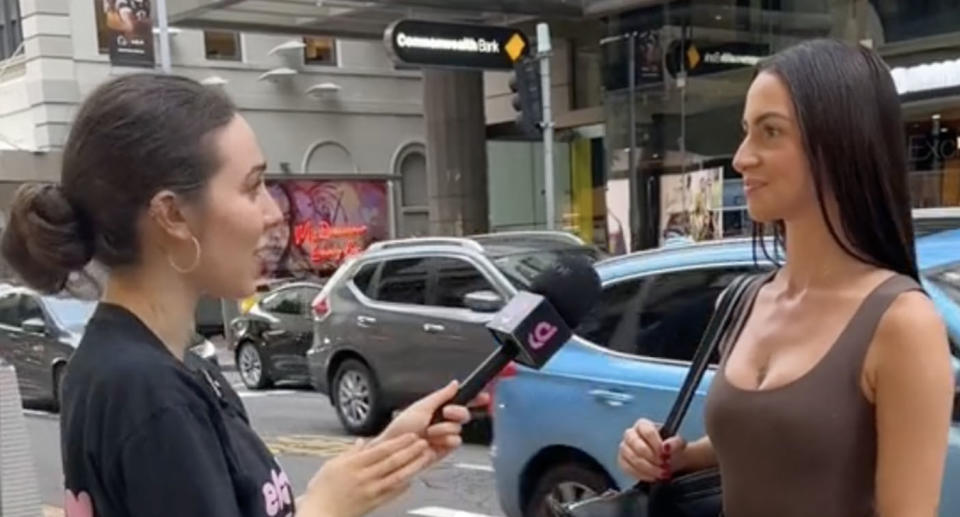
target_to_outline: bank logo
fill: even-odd
[[[514,63],[521,57],[526,46],[526,43],[519,33],[515,33],[508,41],[505,45],[504,48],[507,54]]]

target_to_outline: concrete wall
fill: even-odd
[[[304,66],[301,50],[269,56],[268,51],[292,37],[261,34],[244,34],[241,39],[243,62],[231,62],[206,60],[202,31],[184,30],[171,38],[173,72],[200,80],[215,75],[230,82],[223,87],[232,96],[259,135],[272,172],[279,172],[281,163],[289,164],[290,172],[347,172],[386,173],[404,145],[425,141],[422,111],[422,82],[419,72],[395,71],[380,41],[338,41],[338,62],[336,66]],[[20,0],[23,19],[25,55],[0,66],[0,148],[20,148],[55,152],[63,147],[77,105],[86,94],[111,75],[140,71],[110,67],[108,56],[98,52],[94,0]],[[257,81],[260,75],[279,66],[298,70],[297,76],[277,81]],[[339,92],[316,98],[304,94],[311,85],[328,81],[341,87]],[[303,171],[311,149],[322,142],[335,142],[340,154],[326,159],[330,146],[325,146],[311,161],[311,171]],[[8,179],[0,169],[0,180]]]
[[[546,214],[543,159],[543,147],[541,143],[488,141],[487,146],[490,231],[545,229],[546,225]],[[571,212],[570,153],[570,144],[558,142],[554,147],[555,156],[554,167],[555,227],[562,230],[569,221],[564,217]]]

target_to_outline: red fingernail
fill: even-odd
[[[665,453],[669,454],[671,450],[671,448],[670,444],[666,444],[666,442],[663,446],[663,451],[664,449]]]

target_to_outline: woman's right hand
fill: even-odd
[[[394,499],[406,491],[414,477],[432,462],[434,454],[427,441],[413,434],[406,434],[398,437],[367,446],[360,442],[350,450],[326,462],[309,483],[306,492],[298,501],[297,517],[359,517]]]
[[[621,469],[639,481],[650,482],[669,479],[674,471],[679,470],[680,461],[687,447],[685,440],[677,435],[662,441],[658,427],[648,419],[640,419],[630,428],[624,432],[624,436],[619,448],[618,462]]]

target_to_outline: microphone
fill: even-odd
[[[572,335],[572,331],[598,300],[601,290],[600,279],[592,264],[587,258],[577,255],[564,255],[532,279],[529,291],[519,291],[490,321],[486,326],[500,346],[463,381],[450,404],[463,405],[470,403],[511,361],[536,369],[542,368]],[[441,418],[439,412],[434,418],[435,423]]]

